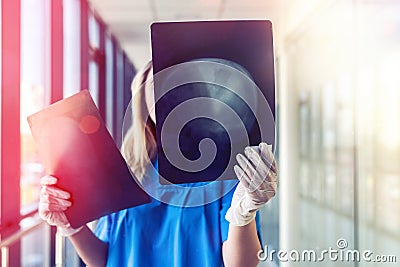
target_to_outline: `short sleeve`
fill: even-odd
[[[220,225],[221,239],[222,243],[226,241],[228,237],[229,226],[229,222],[225,219],[225,215],[231,204],[231,199],[232,201],[233,194],[236,188],[236,185],[235,187],[224,196],[223,196],[221,201],[220,218]],[[261,247],[263,247],[262,236],[260,221],[260,215],[258,211],[257,211],[255,219],[257,232]]]
[[[237,185],[233,187],[232,190],[222,197],[221,201],[220,218],[220,225],[221,239],[222,243],[226,241],[228,236],[229,227],[229,223],[225,218],[226,213],[229,208],[231,204],[232,197]]]
[[[229,224],[229,222],[225,219],[225,215],[231,205],[233,193],[235,190],[237,185],[236,185],[232,188],[233,189],[226,194],[226,195],[221,198],[221,209],[219,213],[220,221],[219,226],[220,224],[221,230],[221,240],[223,244],[228,238]]]
[[[94,232],[95,236],[96,236],[101,240],[106,243],[110,242],[109,241],[109,238],[112,220],[109,214],[108,216],[104,216],[99,219]]]

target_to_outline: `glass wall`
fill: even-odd
[[[108,131],[113,135],[113,120],[114,100],[113,102],[114,96],[114,83],[113,85],[114,77],[114,49],[112,40],[110,35],[106,33],[105,38],[105,48],[106,70],[106,78],[107,76],[106,85],[106,118],[105,118]]]
[[[290,35],[285,41],[287,62],[290,67],[287,77],[297,100],[298,140],[298,172],[299,186],[296,193],[300,201],[290,208],[298,210],[298,230],[298,243],[292,244],[294,248],[302,250],[311,249],[320,252],[324,249],[371,251],[370,259],[377,261],[369,264],[364,260],[326,260],[322,262],[300,262],[301,266],[388,266],[388,263],[380,263],[376,256],[384,255],[388,261],[394,260],[393,255],[400,261],[400,77],[397,73],[400,68],[400,20],[398,15],[400,11],[400,4],[395,1],[363,1],[330,1],[328,5],[320,6],[306,18],[299,30]]]
[[[358,146],[357,156],[358,174],[358,184],[359,222],[358,226],[359,244],[361,249],[370,249],[379,254],[386,254],[397,255],[397,265],[400,260],[400,121],[400,77],[398,73],[400,66],[400,19],[398,15],[400,11],[400,3],[396,0],[381,5],[378,1],[372,2],[362,1],[360,5],[360,17],[358,38],[359,42],[356,88],[357,123],[356,127]],[[383,264],[374,266],[383,266]]]
[[[2,33],[0,45],[2,62],[0,68],[2,72],[2,86],[0,98],[1,118],[0,132],[2,152],[1,157],[0,210],[0,233],[1,251],[0,260],[3,266],[80,266],[80,261],[70,243],[61,238],[57,238],[57,253],[54,227],[51,228],[40,219],[37,212],[40,188],[40,179],[44,174],[44,168],[37,153],[27,120],[28,116],[48,106],[53,102],[69,96],[88,86],[88,82],[96,102],[100,96],[111,96],[110,110],[107,114],[108,125],[112,124],[120,113],[116,106],[122,107],[125,100],[121,80],[125,80],[124,65],[132,66],[129,59],[123,56],[123,50],[118,50],[118,56],[114,55],[114,47],[119,45],[112,34],[108,32],[108,54],[105,63],[103,57],[92,62],[81,59],[99,47],[104,49],[106,27],[104,23],[86,1],[75,0],[45,1],[27,0],[2,0],[0,7],[3,11],[0,22]],[[106,114],[104,105],[99,107],[101,114]],[[99,62],[107,66],[107,72],[101,68]],[[119,96],[123,98],[113,101],[113,96]],[[121,123],[117,122],[115,128],[122,128]],[[90,41],[90,48],[87,43],[82,45],[85,40]],[[118,77],[114,72],[118,68]],[[82,72],[83,68],[91,71]]]
[[[33,231],[26,235],[21,239],[21,261],[20,266],[25,267],[46,267],[50,265],[47,259],[51,258],[50,257],[50,236],[49,225],[43,224]],[[30,227],[34,224],[37,219],[25,218],[27,219],[22,220],[20,224],[23,229]]]
[[[115,62],[114,67],[114,109],[113,111],[115,115],[113,119],[114,125],[114,131],[113,138],[117,145],[117,147],[121,147],[122,143],[122,125],[125,112],[124,107],[124,89],[125,91],[124,84],[124,54],[122,50],[119,46],[114,46],[114,58]]]
[[[81,77],[80,68],[80,44],[81,40],[80,21],[80,0],[63,0],[63,32],[64,36],[63,43],[63,70],[64,74],[63,80],[64,86],[64,97],[68,97],[80,91],[80,81]]]
[[[93,12],[89,12],[88,23],[89,43],[92,54],[92,58],[89,62],[89,89],[92,97],[97,106],[99,107],[99,63],[94,59],[96,51],[99,51],[100,46],[99,25],[98,21],[95,18]]]
[[[49,56],[50,40],[50,24],[49,1],[42,1],[40,5],[34,0],[21,0],[21,96],[20,100],[21,112],[21,181],[21,208],[26,208],[28,205],[37,203],[39,194],[40,186],[39,179],[43,174],[43,168],[37,155],[34,143],[26,117],[38,111],[48,105],[50,101],[49,74],[50,54]]]

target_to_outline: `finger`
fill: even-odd
[[[245,188],[248,188],[249,186],[250,179],[241,168],[237,165],[235,165],[234,168],[235,173],[240,182],[241,183],[242,183]]]
[[[53,220],[56,226],[61,227],[66,227],[70,226],[70,224],[67,219],[64,213],[65,212],[52,212],[50,216],[51,220]]]
[[[40,197],[40,202],[42,203],[55,204],[60,205],[65,207],[69,207],[73,204],[71,202],[65,199],[60,198],[52,196],[53,195],[45,194],[41,194]]]
[[[254,148],[250,147],[246,147],[245,150],[245,154],[256,170],[263,179],[264,179],[267,177],[270,167],[266,165],[259,154]]]
[[[278,168],[276,168],[276,163],[274,160],[275,167],[272,168],[265,163],[261,158],[260,154],[254,149],[251,147],[249,147],[245,149],[245,153],[248,158],[252,163],[254,165],[258,164],[256,167],[257,172],[258,172],[262,179],[262,181],[255,181],[254,183],[256,186],[260,184],[265,181],[275,182],[276,183],[278,179],[277,174],[274,170]]]
[[[275,192],[277,188],[277,183],[273,182],[266,182],[263,190],[270,192],[273,192],[271,191]]]
[[[62,212],[70,208],[62,205],[52,203],[48,203],[40,202],[39,205],[39,211],[43,212],[41,213],[52,212]]]
[[[237,160],[239,165],[250,178],[254,178],[252,177],[254,176],[256,171],[255,170],[253,166],[251,164],[246,157],[239,153],[236,157]]]
[[[40,218],[44,220],[50,225],[51,225],[63,227],[70,225],[63,211],[56,211],[52,212],[42,209],[39,205],[39,214]]]
[[[243,171],[243,169],[238,166],[237,165],[236,172],[238,172],[238,176],[242,178],[238,179],[240,180],[240,184],[243,186],[243,190],[244,189],[250,193],[254,192],[255,188],[253,184],[252,183],[253,180]]]
[[[53,185],[57,183],[57,178],[54,177],[50,175],[45,175],[47,176],[43,176],[40,181],[41,185]]]
[[[272,146],[268,145],[265,143],[260,143],[259,147],[260,149],[260,155],[263,160],[272,171],[275,172],[277,171],[276,164],[274,164],[275,161],[274,156],[272,152]]]
[[[278,170],[277,163],[274,157],[273,160],[268,176],[269,175],[271,177],[271,181],[273,181],[277,182],[278,178]],[[272,152],[271,153],[272,155]]]
[[[278,173],[276,172],[272,172],[271,174],[271,171],[269,176],[271,177],[271,182],[275,183],[276,185],[278,182]]]
[[[263,143],[261,143],[265,145],[263,145],[260,146],[260,155],[263,160],[272,171],[275,172],[277,171],[275,160],[275,158],[271,150],[270,146],[268,146]]]
[[[43,186],[41,192],[41,193],[51,195],[55,197],[64,199],[68,199],[71,197],[69,192],[63,190],[59,188],[52,186]]]
[[[274,155],[272,151],[272,145],[269,145],[264,142],[261,142],[259,145],[260,150],[265,157],[266,158],[271,159],[271,161],[274,157]]]
[[[247,157],[250,162],[250,164],[256,166],[256,174],[252,175],[252,179],[250,183],[249,191],[252,192],[256,190],[261,190],[260,186],[266,187],[265,183],[269,183],[277,184],[277,173],[273,171],[277,168],[276,167],[272,168],[266,165],[263,159],[261,159],[260,154],[255,150],[258,148],[246,147],[245,152]],[[240,156],[240,162],[242,159]],[[253,166],[250,166],[250,170],[251,168]],[[274,162],[276,165],[275,161]]]
[[[65,227],[69,225],[69,223],[64,213],[62,212],[52,212],[48,214],[46,219],[45,220],[51,225],[57,226],[60,227]]]
[[[264,188],[262,194],[266,196],[269,200],[270,199],[276,195],[276,184],[273,184],[271,183],[267,185],[265,189]]]
[[[255,166],[255,170],[256,172],[254,176],[253,174],[253,179],[251,182],[252,187],[252,191],[256,190],[264,183],[272,180],[270,176],[270,169],[261,158],[259,154],[254,148],[250,147],[246,147],[245,149],[245,153],[248,159],[253,166]]]
[[[47,220],[49,212],[46,210],[40,208],[40,203],[39,205],[38,212],[41,219],[46,220]]]
[[[247,189],[250,191],[248,192],[253,192],[262,184],[265,179],[265,177],[260,176],[260,174],[256,171],[252,165],[249,160],[242,155],[238,153],[238,162],[240,166],[245,173],[247,177],[249,177]]]

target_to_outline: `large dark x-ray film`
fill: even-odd
[[[161,183],[183,183],[235,179],[233,167],[236,162],[235,157],[237,153],[242,153],[246,145],[257,145],[262,141],[275,146],[275,98],[272,26],[271,21],[205,21],[203,22],[188,22],[154,23],[151,27],[153,69],[154,79],[158,168]]]
[[[28,121],[42,162],[46,172],[58,178],[57,186],[71,193],[72,206],[65,211],[66,215],[71,226],[75,228],[102,216],[120,210],[149,202],[150,198],[137,184],[131,174],[127,165],[106,128],[98,110],[90,96],[89,91],[84,90],[68,98],[62,100],[28,117]]]

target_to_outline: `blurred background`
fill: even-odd
[[[274,259],[261,262],[259,266],[398,266],[400,259],[400,18],[400,2],[395,0],[171,0],[1,0],[0,67],[1,92],[0,97],[1,121],[0,240],[2,266],[81,266],[80,261],[70,243],[56,234],[56,230],[46,225],[37,217],[37,205],[40,188],[39,180],[43,173],[26,120],[27,116],[54,102],[88,87],[117,144],[121,143],[122,118],[130,97],[130,83],[135,73],[151,59],[149,25],[155,21],[250,19],[271,19],[274,26],[278,148],[276,152],[280,174],[279,194],[262,211],[263,241],[268,250],[338,249],[337,239],[346,239],[348,249],[369,250],[375,255],[395,255],[397,263],[368,263],[361,261],[285,262]]]

